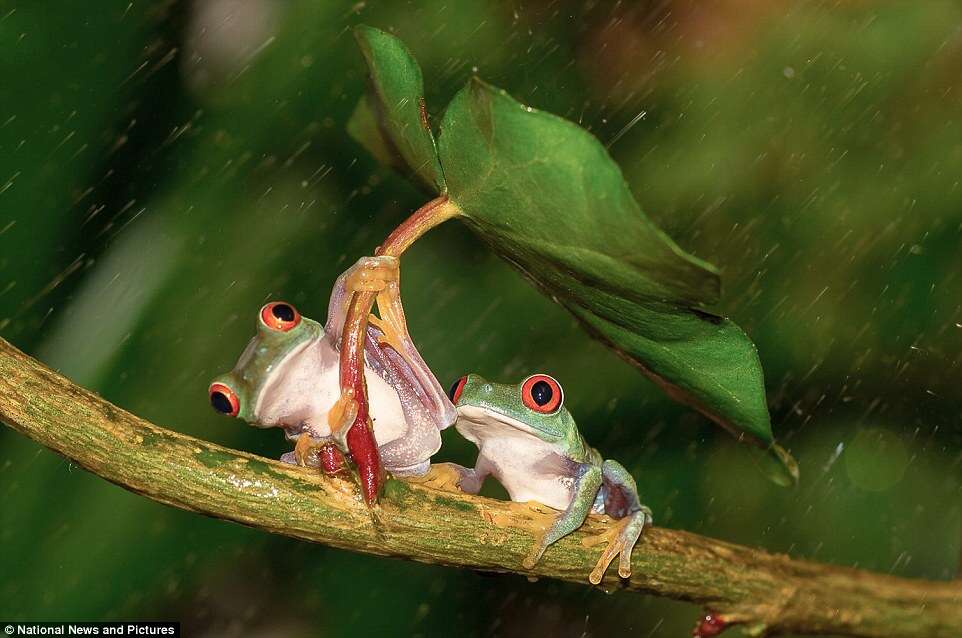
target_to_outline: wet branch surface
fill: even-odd
[[[441,491],[397,480],[388,480],[379,506],[371,511],[364,505],[353,482],[254,456],[161,428],[117,407],[64,378],[0,339],[0,419],[22,434],[72,460],[89,471],[128,490],[169,505],[296,538],[359,552],[461,567],[560,579],[588,585],[587,576],[604,547],[590,541],[609,527],[609,520],[592,516],[583,528],[552,546],[535,568],[527,572],[519,567],[533,540],[530,530],[545,523],[548,509]],[[859,570],[802,561],[677,530],[655,528],[647,531],[635,549],[631,580],[622,584],[613,568],[601,586],[631,590],[699,603],[728,623],[742,623],[752,633],[774,635],[787,632],[875,637],[955,637],[962,627],[962,581],[940,582],[904,579]]]

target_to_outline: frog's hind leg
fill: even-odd
[[[631,553],[645,527],[652,523],[652,513],[648,507],[640,503],[634,478],[619,462],[608,460],[603,463],[602,470],[604,489],[605,512],[613,518],[620,519],[614,528],[606,535],[608,545],[588,578],[592,584],[600,584],[608,567],[615,557],[619,556],[619,576],[629,579],[631,572]]]
[[[394,350],[412,366],[408,349],[414,347],[407,329],[399,289],[399,263],[397,258],[388,256],[377,256],[361,258],[337,279],[331,294],[325,331],[338,344],[343,331],[349,305],[355,293],[369,293],[374,295],[380,316],[368,314],[367,340],[382,346],[386,345]]]
[[[354,294],[360,292],[370,292],[376,295],[398,282],[399,274],[398,259],[391,257],[363,257],[338,277],[333,287],[329,302],[325,331],[335,343],[339,343],[343,330],[349,305]]]
[[[368,318],[369,324],[377,329],[376,342],[381,346],[388,346],[400,355],[410,366],[415,367],[420,361],[412,360],[411,351],[417,352],[407,328],[406,319],[400,297],[400,285],[399,262],[395,257],[379,256],[360,260],[346,282],[347,289],[353,291],[367,291],[376,293],[376,300],[378,315],[371,314]]]
[[[526,569],[531,569],[540,559],[548,546],[579,528],[584,522],[591,511],[597,494],[602,484],[602,471],[595,465],[588,463],[581,465],[575,480],[572,499],[566,510],[559,515],[537,543],[530,554],[525,558],[522,564]]]

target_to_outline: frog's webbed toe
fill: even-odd
[[[343,450],[347,446],[345,438],[349,428],[354,422],[357,416],[359,409],[359,405],[353,394],[353,389],[349,388],[346,392],[342,392],[338,399],[330,409],[327,416],[328,425],[333,436]]]
[[[408,344],[412,342],[410,336],[407,332],[404,318],[397,319],[397,315],[386,308],[390,307],[380,301],[383,294],[378,294],[378,311],[384,318],[380,318],[372,314],[367,321],[379,331],[377,338],[378,346],[385,346],[389,347],[399,354],[410,365],[415,365],[408,352]]]
[[[321,445],[312,438],[307,432],[303,432],[298,437],[292,454],[297,465],[306,466],[310,464],[318,467],[319,463],[316,456],[321,446]]]
[[[328,314],[324,329],[333,342],[339,342],[343,332],[349,306],[355,293],[368,292],[378,294],[391,287],[396,289],[399,278],[399,262],[395,257],[381,256],[376,257],[368,256],[361,258],[353,265],[339,276],[332,289],[328,307]]]
[[[369,315],[369,323],[376,328],[379,333],[376,338],[379,346],[387,346],[399,354],[410,367],[417,367],[420,361],[408,330],[404,311],[400,296],[399,283],[394,281],[387,284],[384,289],[378,292],[376,299],[378,315]]]
[[[364,256],[338,277],[333,287],[329,303],[325,331],[335,343],[340,341],[347,316],[348,308],[355,293],[372,293],[379,301],[379,310],[384,310],[381,306],[387,306],[387,300],[392,297],[399,297],[399,263],[397,258],[388,256]],[[381,321],[378,317],[371,315],[372,324],[379,325]]]
[[[594,503],[595,497],[602,484],[602,470],[594,465],[586,463],[581,465],[574,479],[573,496],[566,510],[560,513],[550,526],[537,540],[532,550],[522,563],[524,569],[531,569],[538,563],[547,548],[555,542],[579,528],[584,522],[591,510]]]
[[[612,528],[589,541],[588,546],[607,541],[608,545],[589,576],[589,581],[593,584],[599,584],[612,561],[617,555],[619,559],[618,573],[620,577],[627,579],[631,574],[631,557],[633,549],[645,528],[651,522],[651,513],[647,506],[617,521]]]
[[[281,462],[292,465],[301,465],[296,456],[294,451],[290,451],[285,453],[281,455],[280,460]],[[308,465],[316,467],[319,463],[315,455],[314,459],[310,459],[307,464]]]
[[[350,269],[344,284],[347,292],[369,292],[376,293],[376,299],[379,316],[371,314],[368,319],[369,324],[377,328],[380,333],[377,337],[378,344],[389,346],[408,360],[408,346],[411,342],[400,298],[399,285],[399,263],[397,258],[388,256],[363,257]]]
[[[390,283],[397,282],[399,278],[399,262],[396,257],[386,256],[362,257],[348,272],[345,283],[348,291],[353,292],[378,292],[384,290]]]
[[[631,573],[631,553],[646,526],[651,525],[653,521],[651,509],[639,502],[636,482],[629,472],[618,462],[611,460],[605,460],[602,467],[604,487],[604,511],[610,516],[618,518],[618,522],[608,531],[598,536],[590,544],[598,544],[607,540],[608,545],[588,578],[592,584],[600,583],[608,567],[615,557],[619,556],[619,575],[623,578],[629,578]]]
[[[419,475],[412,475],[405,476],[406,480],[440,491],[456,492],[460,491],[460,482],[462,474],[462,470],[470,470],[452,463],[438,463],[436,464],[430,464],[426,471]]]

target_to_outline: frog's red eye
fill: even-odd
[[[268,327],[274,330],[285,332],[291,330],[299,324],[301,320],[301,316],[297,310],[291,305],[285,302],[271,302],[262,307],[260,313],[260,317],[263,323]]]
[[[448,392],[448,395],[452,403],[456,404],[461,395],[468,378],[467,376],[462,376],[452,384]]]
[[[561,386],[554,378],[544,374],[534,374],[523,382],[521,391],[523,404],[530,409],[543,414],[549,414],[558,410],[563,403],[563,392]]]
[[[236,394],[226,385],[222,383],[216,382],[209,387],[209,395],[211,406],[217,411],[222,414],[233,417],[237,416],[239,409],[239,400]]]

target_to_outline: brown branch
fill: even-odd
[[[375,521],[351,482],[239,452],[160,428],[113,405],[55,373],[0,338],[0,418],[16,430],[115,484],[163,503],[293,537],[356,551],[455,566],[562,579],[585,584],[602,548],[585,544],[609,526],[605,517],[591,517],[583,529],[557,542],[530,573],[519,566],[533,543],[529,528],[543,523],[547,512],[531,506],[439,491],[397,480],[388,480]],[[805,562],[680,531],[656,528],[647,531],[635,551],[630,582],[620,583],[613,569],[601,586],[614,589],[619,587],[702,604],[724,621],[744,623],[752,633],[828,633],[870,637],[954,638],[962,627],[962,581],[938,582],[904,579],[853,569]]]

